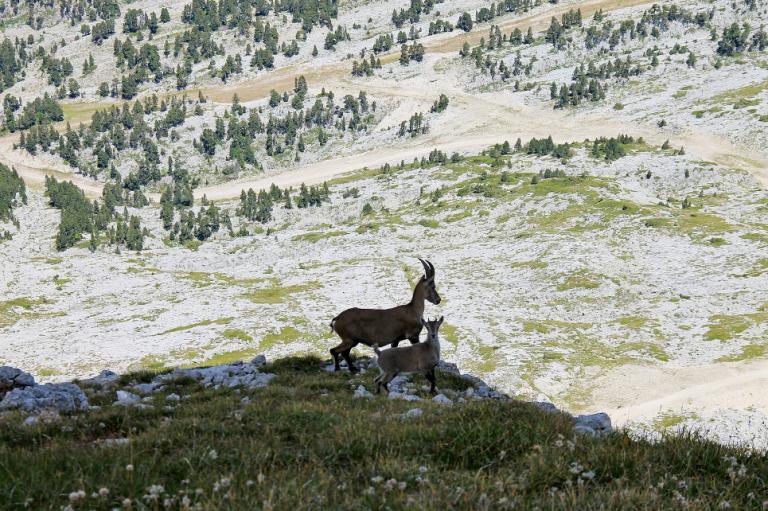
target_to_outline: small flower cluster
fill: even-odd
[[[579,487],[583,486],[586,482],[594,479],[596,474],[595,474],[594,470],[586,470],[582,465],[577,462],[572,462],[569,466],[569,471],[576,476],[576,483]],[[570,480],[565,483],[567,484],[570,483]]]
[[[731,480],[734,481],[742,478],[746,475],[747,471],[746,467],[734,456],[727,456],[727,455],[723,457],[723,460],[729,464],[727,472]]]
[[[562,434],[558,434],[554,444],[558,449],[567,448],[572,453],[575,449],[576,445],[574,441],[566,439]]]

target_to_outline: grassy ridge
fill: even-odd
[[[374,371],[352,378],[346,373],[326,373],[316,358],[288,358],[274,363],[266,369],[279,375],[268,388],[239,393],[230,389],[206,390],[179,380],[166,391],[190,396],[172,409],[165,409],[164,394],[157,396],[154,410],[105,406],[100,410],[46,424],[23,426],[20,417],[10,415],[0,421],[0,509],[60,509],[70,503],[70,493],[83,490],[84,496],[72,495],[72,509],[331,509],[670,509],[714,509],[726,502],[734,509],[762,509],[768,494],[768,457],[686,436],[669,437],[656,444],[633,440],[620,432],[601,440],[574,436],[567,416],[548,413],[528,404],[479,401],[446,407],[427,401],[413,403],[382,398],[354,400],[352,388],[361,383],[371,388]],[[437,385],[459,390],[467,383],[440,373]],[[114,392],[90,397],[93,404],[106,405],[114,400]],[[99,447],[99,440],[129,437],[129,444]],[[415,407],[423,408],[423,416],[404,420],[399,415]],[[138,373],[123,378],[122,383],[146,379],[151,373]]]

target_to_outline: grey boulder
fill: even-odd
[[[592,436],[603,436],[612,432],[613,430],[610,417],[605,413],[600,412],[593,414],[576,416],[574,419],[574,431]]]
[[[79,382],[86,385],[106,387],[113,385],[117,383],[120,378],[120,375],[110,370],[103,370],[96,376],[91,378],[85,379]]]
[[[21,370],[20,369],[8,366],[2,366],[0,369],[0,392],[2,392],[18,388],[30,387],[35,385],[35,381],[32,375]]]
[[[14,389],[7,393],[0,403],[0,410],[10,410],[17,409],[31,413],[36,413],[42,410],[54,410],[64,413],[70,413],[78,411],[87,411],[89,407],[86,395],[78,386],[72,383],[55,383]]]

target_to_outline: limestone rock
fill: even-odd
[[[448,362],[441,360],[438,364],[437,369],[459,376],[461,374],[458,367],[455,363]]]
[[[99,386],[104,387],[108,387],[117,384],[118,380],[120,379],[120,375],[110,370],[102,370],[97,376],[90,378],[82,380],[79,382],[85,385]]]
[[[69,413],[88,410],[89,406],[86,396],[80,387],[72,383],[57,383],[17,388],[8,392],[0,403],[0,410],[7,410],[18,409],[26,412],[33,413],[48,409],[64,413]]]
[[[140,396],[136,394],[127,391],[121,390],[116,391],[117,400],[112,404],[122,406],[129,406],[138,404],[141,400]]]
[[[388,396],[389,399],[400,399],[406,401],[420,401],[421,399],[419,396],[400,392],[391,391]]]
[[[453,405],[453,401],[443,394],[438,394],[432,398],[432,401],[436,403],[444,405],[449,405],[447,406]]]
[[[157,377],[152,382],[156,384],[161,384],[181,378],[192,378],[205,387],[227,387],[231,388],[240,386],[250,389],[265,387],[276,375],[269,373],[260,373],[255,365],[243,362],[234,364],[215,366],[203,368],[177,369],[171,372]]]
[[[402,414],[401,415],[400,417],[405,420],[410,419],[417,418],[423,415],[423,410],[420,408],[413,408]]]
[[[357,398],[369,398],[369,399],[374,397],[374,395],[366,389],[363,385],[359,385],[355,391],[354,393],[354,397]]]
[[[604,412],[586,415],[580,415],[574,418],[574,430],[578,432],[594,436],[602,436],[610,433],[613,431],[610,417]]]
[[[32,375],[21,370],[20,369],[8,366],[2,366],[0,369],[0,393],[17,388],[21,388],[33,386],[35,385],[35,381]]]

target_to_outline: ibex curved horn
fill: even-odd
[[[435,272],[435,270],[434,266],[431,262],[427,260],[426,262],[430,267],[430,276],[434,276]]]
[[[423,260],[425,259],[418,258],[418,259],[422,264],[424,268],[426,278],[427,277],[428,279],[430,277],[433,270],[428,262],[429,261]]]

